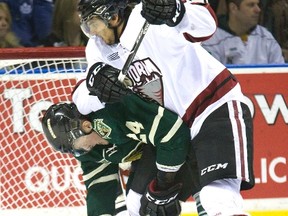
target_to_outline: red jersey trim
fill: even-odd
[[[214,33],[205,37],[194,37],[191,35],[187,33],[183,33],[183,35],[185,38],[187,40],[191,42],[201,42],[207,40],[213,36],[215,32]],[[211,4],[205,4],[195,3],[191,3],[193,4],[197,4],[202,5],[207,8],[210,13],[214,19],[217,26],[218,26],[218,20],[216,15],[214,11],[210,5]]]
[[[234,112],[234,117],[236,121],[237,129],[239,144],[240,151],[241,169],[241,176],[243,176],[243,181],[249,181],[249,177],[248,179],[245,175],[245,168],[244,159],[245,161],[244,152],[244,144],[243,140],[244,135],[242,130],[241,123],[239,117],[239,112],[238,107],[236,101],[232,101]]]
[[[190,127],[191,127],[196,117],[200,115],[206,108],[220,99],[232,89],[235,87],[238,82],[236,79],[226,67],[221,73],[217,75],[214,79],[195,99],[190,105],[187,109],[185,113],[182,118],[185,123]]]

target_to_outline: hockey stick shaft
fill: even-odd
[[[149,25],[149,24],[146,20],[142,27],[131,50],[129,56],[128,56],[126,61],[120,73],[119,72],[118,80],[123,83],[124,80],[128,72],[130,66],[133,60],[140,45],[148,29]]]

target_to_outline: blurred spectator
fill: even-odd
[[[226,4],[225,0],[210,0],[209,2],[210,4],[217,16],[224,15],[225,15],[227,10],[226,8]]]
[[[262,2],[264,4],[263,7],[264,9],[262,14],[261,25],[265,26],[273,35],[278,42],[282,48],[283,54],[285,58],[285,61],[288,62],[288,0],[267,0]]]
[[[46,39],[43,43],[44,46],[53,46],[57,47],[60,46],[85,46],[88,40],[81,30],[80,25],[80,20],[77,8],[79,0],[56,0],[55,3],[53,17],[52,32]]]
[[[6,2],[9,6],[12,18],[12,29],[20,40],[20,42],[23,46],[28,47],[38,46],[40,41],[47,37],[51,31],[52,20],[53,8],[53,0],[0,0],[0,2]]]
[[[8,7],[6,3],[0,2],[0,48],[8,48],[21,47],[19,40],[16,36],[11,30],[11,15]]]
[[[223,16],[219,17],[219,27],[213,36],[208,40],[203,43],[203,47],[217,59],[224,64],[253,64],[284,63],[284,57],[283,59],[281,48],[271,33],[267,29],[262,26],[258,25],[261,10],[259,6],[259,0],[226,0],[227,5],[227,16]]]

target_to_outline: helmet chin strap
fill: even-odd
[[[115,27],[113,28],[114,34],[114,42],[115,44],[120,42],[119,35],[118,37],[117,27]]]
[[[89,132],[85,132],[82,128],[81,130],[80,124],[80,120],[78,120],[77,125],[77,127],[69,131],[70,135],[72,136],[74,140],[80,137],[91,134],[93,130],[91,127],[91,130]]]
[[[73,129],[69,131],[69,135],[74,139],[72,140],[75,140],[83,136],[85,136],[91,134],[93,132],[93,128],[88,132],[83,131],[82,129],[78,127],[78,128]],[[74,156],[78,157],[82,155],[87,153],[87,151],[82,149],[74,149],[73,144],[71,144],[71,153],[75,155]]]
[[[118,34],[118,31],[117,31],[120,25],[124,22],[123,30],[125,27],[127,22],[128,21],[122,18],[120,22],[119,22],[117,26],[112,27],[109,22],[108,24],[107,22],[107,26],[108,28],[113,30],[114,34],[114,44],[116,44],[120,42],[120,38]]]

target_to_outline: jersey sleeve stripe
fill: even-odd
[[[99,183],[103,183],[111,181],[116,180],[118,181],[119,177],[118,179],[118,174],[116,173],[117,174],[113,174],[101,177],[96,179],[89,184],[88,187],[89,188],[94,185]]]
[[[178,130],[182,124],[183,122],[181,118],[179,117],[178,117],[172,128],[170,130],[165,136],[165,137],[162,138],[161,143],[164,143],[169,141],[175,134]]]
[[[154,141],[155,135],[160,121],[163,116],[164,110],[164,108],[163,107],[159,107],[158,109],[158,113],[155,117],[153,121],[153,122],[149,135],[149,139],[151,143],[155,146]]]
[[[83,180],[86,181],[92,178],[94,177],[92,176],[94,176],[102,171],[110,165],[112,163],[108,162],[110,163],[105,163],[101,164],[98,168],[85,175],[83,175]]]

